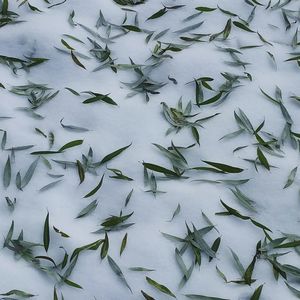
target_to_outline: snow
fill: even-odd
[[[233,26],[230,38],[225,42],[195,43],[179,53],[171,52],[173,58],[165,60],[151,75],[154,80],[169,83],[146,103],[143,95],[126,98],[129,92],[121,82],[129,82],[134,79],[132,71],[119,71],[116,75],[109,68],[96,72],[91,72],[98,64],[93,60],[80,59],[87,69],[82,69],[73,62],[70,56],[58,52],[53,46],[62,48],[60,41],[62,34],[70,34],[85,41],[88,33],[78,27],[71,27],[67,21],[70,11],[75,10],[74,20],[91,28],[95,25],[100,9],[108,21],[121,24],[125,12],[111,0],[97,0],[81,1],[70,0],[61,5],[48,10],[41,1],[30,1],[45,12],[35,13],[24,6],[17,8],[22,20],[26,22],[1,28],[0,55],[22,57],[35,49],[35,56],[49,58],[49,61],[31,69],[29,73],[20,70],[16,76],[5,65],[0,65],[0,81],[7,89],[1,89],[1,116],[9,116],[13,118],[0,121],[0,128],[8,132],[7,147],[34,144],[34,151],[47,149],[48,141],[34,131],[36,127],[46,132],[53,131],[55,135],[54,150],[71,140],[84,139],[83,145],[69,150],[52,158],[75,161],[92,146],[96,160],[117,149],[132,143],[131,147],[106,165],[110,168],[118,168],[135,181],[129,182],[109,178],[110,172],[103,166],[99,169],[97,177],[87,173],[84,183],[80,185],[76,169],[65,169],[54,163],[51,171],[40,161],[32,180],[23,191],[17,190],[13,180],[20,169],[23,175],[34,158],[30,153],[32,149],[16,152],[11,185],[7,189],[1,188],[0,231],[4,238],[14,219],[16,235],[23,228],[25,240],[42,243],[44,221],[48,210],[51,224],[69,234],[70,238],[64,239],[52,230],[50,247],[48,255],[60,261],[65,253],[58,246],[63,246],[70,253],[76,248],[95,241],[105,236],[91,233],[99,228],[99,224],[111,214],[135,212],[131,219],[136,224],[125,230],[109,233],[110,244],[109,254],[119,265],[132,289],[132,294],[113,272],[106,259],[101,261],[99,251],[87,251],[81,254],[70,278],[84,288],[77,289],[64,285],[57,289],[63,292],[65,299],[143,299],[140,290],[144,290],[156,299],[170,299],[146,283],[145,275],[168,287],[180,299],[186,299],[184,294],[200,294],[231,299],[248,299],[260,284],[264,284],[261,299],[296,299],[281,279],[275,282],[270,264],[261,260],[257,262],[253,277],[258,280],[250,287],[245,285],[226,284],[216,272],[216,264],[230,280],[239,278],[230,253],[230,247],[238,254],[244,266],[248,266],[255,252],[256,243],[264,238],[264,232],[247,221],[225,216],[214,216],[223,209],[220,200],[244,213],[249,213],[237,202],[228,188],[222,185],[194,182],[193,178],[220,179],[223,175],[191,172],[188,180],[158,180],[159,189],[166,192],[155,197],[150,193],[145,193],[142,162],[146,161],[171,168],[170,162],[151,144],[156,143],[167,147],[172,144],[185,146],[195,143],[191,134],[186,128],[176,134],[164,135],[169,126],[162,114],[162,101],[174,108],[182,95],[184,105],[190,100],[194,101],[194,84],[185,84],[195,78],[207,76],[215,78],[213,85],[217,87],[224,82],[220,72],[244,73],[243,69],[225,65],[230,55],[217,50],[216,46],[233,47],[262,44],[257,35],[245,32]],[[300,94],[300,89],[297,63],[284,62],[292,50],[290,44],[296,27],[286,32],[280,10],[271,11],[258,7],[251,26],[275,45],[243,50],[242,60],[252,63],[245,69],[253,76],[253,81],[242,81],[243,86],[234,90],[222,104],[193,109],[204,117],[217,112],[222,113],[204,124],[200,131],[201,145],[184,151],[190,166],[200,166],[202,160],[221,162],[246,169],[243,173],[224,177],[232,179],[252,178],[247,184],[240,186],[241,190],[258,203],[259,212],[254,218],[272,229],[274,236],[279,236],[280,232],[299,233],[298,199],[299,179],[288,190],[283,188],[289,173],[299,162],[299,153],[288,144],[284,146],[284,158],[267,156],[270,162],[279,168],[268,171],[259,167],[259,172],[242,158],[255,158],[255,148],[250,148],[232,154],[233,148],[254,142],[246,134],[227,141],[218,141],[222,136],[238,129],[232,113],[240,107],[256,127],[265,119],[265,130],[279,137],[285,123],[279,107],[264,98],[258,88],[273,96],[276,84],[281,88],[285,105],[294,119],[293,132],[300,132],[300,122],[298,117],[299,105],[287,97]],[[186,4],[183,8],[169,12],[163,17],[145,22],[144,20],[162,7],[161,1],[148,0],[145,4],[133,7],[138,13],[141,28],[158,32],[167,28],[171,29],[161,40],[167,42],[181,43],[174,31],[203,20],[204,24],[193,32],[214,33],[222,30],[229,17],[217,10],[211,13],[205,13],[186,23],[181,21],[193,13],[196,6],[220,7],[236,12],[246,20],[252,9],[243,0],[195,1],[166,1],[167,5]],[[185,222],[199,228],[207,226],[200,212],[205,212],[217,227],[222,239],[217,258],[211,262],[204,256],[201,267],[196,267],[184,288],[178,289],[182,274],[176,262],[174,252],[176,244],[162,236],[161,231],[183,237],[186,233]],[[0,250],[0,265],[1,293],[15,288],[37,294],[37,299],[52,299],[54,280],[22,260],[17,260],[6,247]],[[27,106],[26,98],[9,93],[10,86],[25,84],[29,81],[46,84],[60,91],[59,95],[37,111],[46,118],[37,121],[15,108]],[[130,32],[110,45],[113,57],[120,63],[129,63],[129,56],[136,64],[144,64],[156,42],[144,43],[145,33]],[[77,97],[63,88],[69,87],[79,91],[93,91],[110,95],[119,105],[114,106],[103,103],[83,104],[84,97]],[[92,200],[98,198],[99,204],[95,211],[85,218],[75,219],[79,211],[90,202],[82,197],[95,186],[105,171],[103,187]],[[62,182],[53,188],[39,193],[40,188],[54,180],[46,173],[65,174]],[[89,128],[90,132],[78,133],[63,129],[59,122],[63,117],[65,123]],[[299,255],[290,254],[279,261],[299,266]],[[17,198],[16,209],[10,213],[5,201],[5,196]],[[128,231],[128,245],[120,258],[119,251],[122,238]],[[129,271],[134,265],[157,270],[149,273]],[[70,41],[77,50],[87,55],[89,47]],[[1,151],[0,164],[3,170],[9,151]],[[172,222],[168,222],[179,202],[182,210]],[[277,71],[274,67],[266,51],[271,51],[277,59]],[[206,237],[210,245],[218,235],[213,229]],[[124,208],[125,198],[133,187],[134,191],[128,206]],[[287,8],[299,9],[298,1],[293,1]],[[177,86],[167,79],[168,75],[177,79]],[[191,256],[185,254],[184,259],[189,267]],[[133,22],[134,14],[128,13],[129,20]],[[10,2],[10,7],[16,9],[16,3]],[[269,24],[280,27],[274,30]]]

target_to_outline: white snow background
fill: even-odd
[[[268,10],[258,5],[251,27],[274,45],[243,50],[242,60],[252,63],[245,70],[253,76],[253,81],[243,80],[242,86],[234,90],[223,103],[192,109],[202,117],[217,113],[221,114],[206,122],[200,130],[200,144],[183,152],[191,167],[203,165],[202,160],[221,162],[246,169],[242,174],[224,175],[192,171],[186,180],[158,180],[158,188],[166,193],[154,197],[143,184],[143,160],[170,168],[170,162],[151,143],[156,143],[168,148],[172,144],[186,146],[195,142],[189,129],[165,136],[169,125],[163,116],[161,102],[165,102],[171,107],[176,107],[178,99],[182,96],[184,105],[191,100],[195,103],[195,84],[185,84],[195,78],[208,76],[214,78],[213,87],[223,84],[222,71],[243,75],[244,70],[224,63],[229,57],[227,53],[219,51],[216,46],[237,48],[241,46],[262,44],[257,35],[234,27],[227,41],[218,41],[194,43],[182,51],[170,53],[173,58],[167,59],[151,73],[153,80],[169,83],[161,89],[159,95],[151,95],[148,104],[142,94],[127,99],[128,89],[121,83],[134,80],[133,71],[120,71],[116,74],[109,68],[96,72],[91,72],[99,64],[93,59],[80,59],[87,69],[82,69],[73,62],[70,56],[58,52],[53,46],[63,48],[60,42],[63,34],[70,34],[87,42],[88,33],[78,26],[73,27],[67,22],[70,11],[75,10],[74,21],[95,29],[100,9],[107,20],[120,25],[126,13],[112,0],[69,0],[62,5],[48,9],[42,0],[29,2],[44,11],[34,13],[26,6],[17,7],[17,3],[9,1],[10,8],[20,14],[20,18],[27,22],[0,27],[0,54],[22,58],[34,51],[36,57],[49,57],[49,61],[33,68],[27,73],[21,70],[16,76],[5,65],[0,65],[0,82],[7,88],[0,91],[1,115],[13,118],[0,120],[0,128],[7,132],[7,147],[32,144],[35,148],[17,152],[15,161],[12,165],[12,181],[8,189],[1,187],[0,216],[0,230],[4,240],[13,219],[15,223],[15,236],[23,229],[25,240],[39,243],[43,242],[43,226],[48,210],[51,224],[69,234],[71,238],[63,239],[51,229],[51,240],[48,255],[59,261],[63,256],[62,245],[70,254],[76,248],[105,237],[93,233],[104,219],[123,210],[123,215],[135,211],[130,221],[136,224],[119,232],[109,232],[109,254],[119,265],[132,289],[132,294],[111,269],[106,258],[101,260],[99,251],[86,251],[81,254],[70,278],[84,288],[78,289],[64,285],[56,289],[63,292],[65,299],[144,299],[139,290],[143,290],[157,299],[171,299],[147,284],[146,275],[165,285],[180,299],[186,299],[185,294],[198,294],[231,299],[249,299],[259,285],[264,284],[261,300],[274,299],[296,299],[282,279],[275,281],[270,263],[258,259],[253,276],[257,281],[250,286],[225,283],[216,271],[216,264],[230,280],[239,278],[229,248],[238,254],[244,266],[248,266],[255,252],[256,243],[265,237],[263,231],[250,223],[230,216],[215,216],[216,212],[223,211],[220,200],[248,215],[247,210],[240,206],[228,188],[221,184],[191,182],[197,178],[213,179],[228,178],[232,179],[251,178],[249,182],[238,188],[258,203],[258,212],[254,218],[273,230],[272,236],[279,237],[281,232],[299,234],[299,178],[289,189],[283,189],[289,173],[299,162],[299,151],[287,143],[283,147],[284,157],[280,158],[266,154],[270,163],[277,166],[269,171],[261,167],[256,171],[253,165],[242,158],[256,159],[256,148],[249,147],[232,154],[234,148],[256,142],[246,134],[230,140],[218,141],[222,136],[238,129],[234,117],[234,111],[241,108],[256,127],[265,119],[265,130],[279,137],[285,124],[280,109],[261,94],[259,87],[273,96],[276,85],[281,88],[285,105],[293,119],[293,132],[300,132],[299,104],[289,96],[300,94],[299,69],[296,63],[284,61],[293,50],[290,44],[298,24],[286,31],[281,10]],[[144,21],[162,7],[161,1],[149,0],[144,4],[130,7],[138,12],[139,27],[159,32],[170,27],[169,32],[159,40],[166,42],[182,43],[174,31],[203,20],[204,24],[192,32],[201,33],[215,33],[222,30],[229,17],[218,10],[201,14],[191,21],[183,23],[183,19],[194,13],[197,6],[221,7],[234,12],[246,20],[253,8],[242,0],[164,1],[165,5],[186,4],[183,8],[171,11],[156,20]],[[48,158],[76,161],[92,147],[96,160],[117,149],[132,143],[130,147],[115,159],[107,163],[107,167],[120,169],[135,180],[131,182],[108,178],[112,174],[103,165],[98,171],[98,177],[87,173],[85,181],[80,186],[76,168],[65,169],[53,162],[50,172],[41,160],[31,181],[22,192],[15,187],[14,180],[18,171],[24,174],[34,158],[29,152],[48,149],[48,141],[34,131],[36,127],[46,132],[53,131],[55,135],[55,149],[72,140],[83,139],[84,144]],[[161,232],[183,237],[186,233],[185,223],[201,228],[208,225],[201,215],[202,210],[218,228],[222,241],[216,257],[211,263],[204,254],[201,267],[196,266],[190,279],[182,289],[178,289],[182,274],[175,259],[174,250],[177,244],[165,238]],[[17,260],[9,249],[0,249],[0,293],[17,288],[37,295],[34,299],[52,299],[55,281],[22,259]],[[129,56],[136,64],[144,64],[149,57],[156,41],[145,42],[146,33],[130,32],[109,45],[117,63],[130,63]],[[9,93],[10,86],[27,84],[28,81],[47,84],[61,93],[37,111],[46,118],[38,121],[15,108],[28,106],[26,98]],[[65,89],[69,87],[79,91],[93,91],[110,95],[119,105],[115,106],[100,102],[83,105],[84,97],[77,97]],[[104,184],[92,200],[98,199],[99,205],[91,215],[75,220],[79,211],[90,202],[82,197],[95,186],[105,171]],[[65,174],[61,183],[47,191],[39,192],[40,188],[54,180],[46,173]],[[64,117],[64,123],[90,128],[89,132],[77,133],[62,128],[59,122]],[[300,266],[299,254],[293,252],[280,258],[280,262]],[[90,47],[68,40],[77,50],[87,55]],[[129,271],[133,265],[156,269],[149,273]],[[5,200],[6,196],[17,199],[15,210],[10,212]],[[122,238],[128,232],[128,244],[120,258],[119,251]],[[1,151],[0,170],[3,170],[9,151]],[[219,234],[213,229],[205,238],[211,244]],[[179,202],[182,209],[172,222],[168,222]],[[299,11],[299,1],[292,1],[286,8]],[[125,198],[133,187],[134,191],[128,206],[124,208]],[[277,62],[276,70],[266,51],[273,52]],[[192,256],[187,254],[183,257],[189,267]],[[177,86],[168,80],[168,75],[177,79]],[[128,20],[133,23],[134,13],[128,13]],[[38,255],[46,255],[41,247]]]

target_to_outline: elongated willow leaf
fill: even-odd
[[[80,211],[76,218],[81,218],[88,215],[96,209],[97,205],[98,205],[97,200],[92,201],[89,205],[88,205]]]
[[[253,212],[257,212],[256,208],[255,207],[256,203],[243,193],[236,187],[235,190],[231,189],[231,191],[243,206],[249,210]]]
[[[245,269],[240,261],[240,260],[237,254],[231,249],[230,248],[235,264],[235,266],[240,275],[243,276],[245,273]]]
[[[256,262],[256,257],[255,255],[253,259],[245,271],[244,275],[243,276],[244,279],[246,284],[250,285],[252,284],[254,280],[253,281],[252,276]]]
[[[166,294],[174,298],[176,298],[176,296],[165,286],[161,284],[160,284],[154,280],[149,277],[146,277],[147,282],[152,286],[161,292]]]
[[[300,290],[297,289],[293,287],[289,284],[286,282],[285,283],[286,285],[293,294],[299,299],[300,299]]]
[[[30,298],[35,296],[34,294],[28,293],[24,291],[20,290],[19,290],[13,289],[15,290],[11,290],[5,293],[0,294],[2,296],[15,296],[23,298]],[[10,298],[4,298],[7,299],[12,299]]]
[[[196,7],[195,9],[201,12],[210,12],[216,10],[216,8],[207,7],[201,6],[200,7]]]
[[[39,151],[31,152],[31,155],[42,155],[53,154],[57,154],[63,152],[63,151],[68,149],[74,147],[81,145],[83,142],[83,140],[74,140],[70,142],[69,142],[62,146],[59,150],[55,151],[47,151],[49,150],[43,151]]]
[[[76,140],[69,142],[63,146],[57,151],[62,152],[67,149],[81,145],[83,142],[83,140]]]
[[[48,184],[47,184],[38,190],[41,192],[47,191],[48,190],[52,188],[62,181],[63,180],[58,180],[51,182]]]
[[[146,300],[155,300],[155,299],[142,290],[141,291],[141,292],[143,296]]]
[[[10,157],[8,156],[4,169],[3,176],[3,183],[4,187],[8,187],[10,185],[11,179],[11,166]]]
[[[296,167],[292,169],[289,175],[286,183],[284,187],[284,189],[287,188],[292,185],[295,179],[297,172],[297,167]]]
[[[146,168],[153,171],[160,173],[162,173],[166,175],[177,177],[180,176],[175,172],[173,171],[160,166],[155,164],[149,163],[144,162],[143,165]]]
[[[114,272],[121,280],[127,287],[131,292],[132,292],[131,288],[127,282],[121,270],[114,260],[109,256],[108,257],[107,256],[108,260],[110,266]]]
[[[126,233],[122,240],[120,250],[120,256],[121,256],[126,247],[127,243],[128,234]]]
[[[251,32],[255,32],[249,28],[249,27],[242,23],[237,21],[233,21],[233,24],[237,27],[245,31]]]
[[[104,157],[101,161],[94,164],[95,167],[98,167],[107,162],[111,160],[119,155],[133,144],[131,142],[130,144],[117,150],[116,150],[109,154]]]
[[[152,272],[156,270],[152,269],[151,269],[143,267],[130,267],[129,270],[137,272]]]
[[[178,204],[172,215],[171,219],[168,221],[171,222],[180,212],[181,208],[180,204]]]
[[[208,164],[224,172],[229,173],[239,173],[243,171],[243,169],[236,167],[235,167],[221,163],[214,162],[208,161],[202,161],[205,162],[207,164]]]
[[[48,211],[44,224],[44,230],[43,237],[44,247],[47,253],[49,246],[50,242],[50,238],[49,223],[49,213]]]
[[[149,17],[146,19],[149,20],[156,19],[162,16],[167,13],[167,8],[165,7],[161,9],[153,14]]]
[[[65,129],[72,131],[79,132],[84,132],[89,131],[89,129],[82,127],[71,125],[63,124],[63,119],[61,119],[60,122],[61,126]]]
[[[259,147],[257,149],[257,155],[259,160],[264,167],[268,170],[270,170],[270,165],[267,159]]]
[[[259,300],[262,292],[263,286],[264,285],[260,285],[254,292],[250,299],[251,300]]]
[[[80,184],[84,181],[85,177],[85,170],[83,166],[79,160],[76,161],[77,169],[80,181]]]
[[[105,233],[105,237],[103,242],[100,255],[101,257],[101,259],[103,259],[107,256],[109,248],[109,239],[107,233]]]
[[[92,196],[101,188],[103,181],[104,177],[104,173],[101,178],[99,184],[98,182],[97,186],[84,196],[84,198],[87,198]]]
[[[204,22],[205,21],[201,21],[201,22],[185,27],[184,28],[174,32],[175,33],[180,34],[191,31],[192,30],[196,29],[201,26]]]
[[[64,278],[60,275],[59,275],[64,283],[66,283],[68,286],[80,289],[82,289],[82,287],[78,284],[66,278]]]
[[[3,247],[5,247],[9,246],[9,244],[12,238],[14,231],[14,221],[12,221],[11,225],[4,241]]]
[[[72,59],[75,63],[75,64],[84,69],[86,69],[86,68],[80,61],[74,53],[73,49],[72,51],[71,49],[71,55]]]
[[[127,196],[125,200],[125,208],[127,206],[132,196],[134,190],[132,188],[131,190]]]
[[[108,94],[104,95],[105,94],[93,93],[94,96],[90,98],[89,98],[82,102],[84,104],[88,104],[96,102],[100,102],[102,101],[109,104],[114,105],[116,106],[117,104],[113,99],[108,96]]]
[[[53,300],[58,300],[58,295],[57,294],[56,287],[54,287],[53,294]]]

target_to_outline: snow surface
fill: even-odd
[[[234,249],[246,267],[255,253],[255,244],[264,238],[264,233],[250,223],[231,217],[215,216],[215,212],[223,211],[220,198],[243,213],[248,214],[236,201],[228,188],[222,185],[192,182],[196,178],[218,179],[223,176],[194,172],[188,180],[158,180],[159,189],[168,192],[155,197],[144,190],[142,161],[159,164],[171,168],[169,162],[151,143],[155,143],[168,147],[172,141],[177,145],[188,145],[194,143],[191,133],[185,129],[176,134],[164,135],[169,126],[162,114],[162,100],[174,108],[181,95],[184,103],[194,99],[194,84],[185,84],[197,77],[207,76],[215,78],[214,87],[223,83],[221,72],[243,74],[244,70],[224,64],[229,55],[216,49],[216,45],[235,47],[262,43],[256,34],[247,33],[234,26],[227,42],[195,43],[183,51],[171,54],[173,58],[167,60],[152,72],[152,79],[169,83],[146,103],[142,94],[127,99],[129,91],[121,84],[134,78],[130,71],[120,71],[116,74],[107,68],[97,72],[91,72],[97,65],[94,59],[81,59],[88,70],[79,68],[69,56],[58,52],[53,46],[61,47],[62,34],[71,34],[85,41],[88,34],[78,27],[71,27],[67,20],[69,13],[75,11],[75,21],[93,28],[101,10],[108,21],[121,24],[125,12],[111,0],[70,1],[49,10],[39,1],[31,2],[46,12],[36,14],[23,5],[17,11],[26,22],[1,28],[0,54],[21,57],[34,50],[37,57],[47,57],[49,61],[31,69],[29,73],[20,71],[16,77],[6,66],[0,65],[0,80],[7,89],[1,89],[1,116],[9,116],[13,118],[0,121],[1,128],[8,133],[7,147],[34,144],[34,151],[47,149],[49,142],[34,131],[35,127],[55,133],[55,149],[72,140],[84,138],[83,145],[69,150],[55,158],[75,161],[92,146],[96,159],[132,142],[132,146],[116,158],[108,163],[108,167],[120,169],[135,181],[129,182],[109,178],[110,172],[103,166],[96,176],[87,173],[85,182],[80,185],[76,170],[71,168],[65,170],[55,163],[50,173],[65,174],[61,183],[45,192],[37,191],[52,180],[47,174],[48,168],[40,161],[32,180],[23,191],[18,191],[13,181],[8,189],[1,188],[0,230],[4,238],[13,219],[16,233],[23,229],[26,240],[42,243],[43,237],[43,224],[48,210],[51,224],[69,234],[72,238],[64,239],[51,230],[51,244],[48,255],[59,260],[63,255],[63,250],[57,247],[64,246],[70,254],[73,249],[104,237],[91,233],[111,214],[135,212],[131,219],[136,224],[125,230],[109,233],[110,243],[109,254],[119,265],[132,289],[132,294],[113,272],[105,258],[102,262],[97,251],[88,251],[81,254],[70,279],[80,284],[84,289],[75,289],[65,285],[60,288],[66,299],[143,299],[140,290],[144,290],[156,299],[170,298],[151,287],[145,280],[146,275],[165,285],[176,294],[178,299],[186,299],[184,294],[201,294],[232,299],[249,299],[256,287],[264,283],[261,299],[295,299],[282,280],[275,281],[270,264],[258,260],[254,273],[255,282],[252,286],[225,284],[215,270],[216,265],[231,279],[238,278],[229,249]],[[259,209],[256,219],[272,229],[275,236],[281,232],[299,233],[299,179],[288,190],[283,188],[290,170],[299,164],[299,153],[286,144],[284,158],[268,156],[270,162],[278,167],[269,172],[261,167],[257,173],[253,166],[241,158],[256,158],[256,151],[249,147],[232,155],[233,148],[253,142],[249,136],[243,135],[229,141],[218,141],[222,136],[238,129],[232,113],[240,107],[257,127],[265,119],[265,130],[279,137],[285,123],[279,108],[264,98],[259,90],[260,86],[272,96],[277,84],[282,90],[285,103],[294,121],[293,130],[300,131],[299,105],[287,97],[300,94],[299,71],[296,63],[283,62],[292,50],[290,44],[295,30],[286,31],[280,10],[271,11],[258,7],[251,26],[275,45],[243,50],[243,60],[251,62],[246,71],[252,75],[253,81],[243,81],[243,85],[231,93],[223,104],[194,109],[204,117],[217,112],[222,113],[205,124],[200,130],[201,144],[184,152],[191,166],[200,166],[202,160],[222,162],[246,169],[242,174],[224,176],[231,179],[252,178],[247,184],[240,186],[241,190],[258,203]],[[158,31],[171,28],[161,41],[181,43],[174,31],[203,20],[204,24],[194,32],[208,33],[221,31],[229,17],[218,11],[201,15],[185,24],[182,20],[193,13],[196,6],[221,7],[238,13],[242,18],[247,18],[252,8],[242,0],[204,1],[166,1],[167,5],[186,4],[183,8],[169,12],[164,16],[155,20],[144,22],[146,18],[161,8],[161,1],[148,0],[145,4],[133,7],[138,13],[141,28]],[[182,274],[175,260],[174,251],[176,244],[163,237],[161,232],[182,236],[186,234],[185,222],[200,228],[207,225],[201,215],[201,211],[206,213],[219,230],[222,240],[216,259],[210,262],[204,257],[200,268],[196,267],[186,286],[179,291],[178,286]],[[15,259],[12,252],[3,247],[0,252],[0,266],[1,293],[15,288],[37,294],[37,299],[52,299],[54,280],[34,268],[27,262]],[[46,117],[42,120],[33,119],[15,108],[28,105],[26,99],[8,92],[11,86],[25,84],[29,81],[46,84],[61,91],[57,97],[39,109],[39,113]],[[144,64],[156,42],[145,43],[146,34],[131,32],[109,45],[118,63],[129,63],[129,56],[136,63]],[[113,106],[102,103],[83,105],[81,100],[63,88],[70,87],[78,91],[97,91],[104,94],[108,93],[119,105]],[[89,202],[81,197],[95,186],[104,171],[106,175],[103,186],[97,195],[100,204],[93,213],[85,218],[75,219],[76,215]],[[16,159],[12,166],[13,178],[20,169],[23,175],[33,160],[29,150],[16,153]],[[63,117],[65,123],[89,128],[90,132],[78,133],[63,129],[59,122]],[[10,213],[5,201],[4,196],[17,197],[16,209]],[[279,261],[299,266],[299,256],[292,253]],[[119,247],[124,233],[128,231],[128,243],[123,255],[119,257]],[[127,269],[133,266],[141,266],[156,269],[152,273],[134,272]],[[171,222],[167,222],[179,202],[182,210]],[[132,187],[134,191],[128,206],[124,209],[124,200]],[[271,50],[277,61],[277,71],[266,52]],[[213,230],[206,237],[210,245],[218,235]],[[3,169],[9,152],[2,151],[0,162]],[[299,9],[299,3],[294,1],[288,8]],[[167,79],[168,75],[178,80],[177,86]],[[77,49],[88,55],[88,46]],[[192,258],[187,255],[183,258],[189,266]],[[267,24],[277,25],[277,29]]]

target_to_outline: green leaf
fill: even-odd
[[[5,247],[9,246],[9,244],[12,238],[14,230],[14,221],[12,221],[11,225],[4,241],[3,247]]]
[[[141,32],[141,29],[139,27],[132,25],[122,25],[123,28],[130,31],[137,32]]]
[[[130,200],[134,190],[132,188],[131,190],[127,196],[125,200],[125,208],[127,206]]]
[[[207,7],[199,6],[201,7],[196,7],[195,9],[201,12],[210,12],[216,10],[216,8]]]
[[[121,280],[127,287],[131,292],[132,292],[132,291],[125,278],[121,270],[114,260],[109,256],[108,257],[108,261],[110,266],[114,272]]]
[[[43,239],[44,247],[47,253],[49,246],[50,242],[50,238],[49,223],[49,213],[48,211],[44,224],[44,228]]]
[[[2,3],[1,13],[4,15],[7,15],[8,11],[8,0],[3,0]]]
[[[70,236],[64,232],[60,230],[54,226],[53,227],[54,231],[59,234],[63,237],[65,238],[69,238]]]
[[[235,264],[235,266],[239,273],[241,277],[242,276],[245,274],[245,270],[237,254],[231,249],[230,248]]]
[[[214,96],[209,99],[202,102],[197,105],[200,106],[211,104],[216,102],[222,97],[223,93],[223,91],[222,91],[218,93]]]
[[[208,161],[203,161],[203,162],[212,166],[224,172],[229,173],[239,173],[245,170],[243,170],[243,169],[220,163]]]
[[[155,288],[161,292],[166,294],[174,298],[176,298],[176,296],[165,286],[161,284],[160,284],[154,280],[149,277],[146,277],[147,282]]]
[[[172,215],[171,219],[168,221],[170,222],[180,213],[181,207],[179,203],[178,204],[175,210]]]
[[[223,213],[227,215],[229,214],[230,215],[234,215],[234,216],[243,220],[248,220],[251,218],[247,216],[245,216],[241,214],[236,210],[232,208],[225,203],[221,200],[220,201],[223,206],[224,206],[227,211],[226,213]],[[222,213],[215,213],[218,215],[222,215],[224,214]]]
[[[52,188],[62,181],[63,180],[58,180],[54,181],[46,185],[39,189],[40,192],[43,192],[51,188]]]
[[[221,238],[219,236],[213,243],[211,247],[211,249],[215,254],[218,250],[221,242]],[[214,257],[209,257],[209,261],[211,261],[213,258]]]
[[[54,287],[53,294],[53,300],[58,300],[58,295],[57,294],[56,287]]]
[[[25,292],[21,290],[13,289],[15,290],[11,290],[5,293],[0,294],[2,296],[15,296],[23,298],[30,298],[36,296],[30,293]],[[7,299],[9,298],[4,298]],[[10,297],[9,299],[11,299]]]
[[[166,175],[178,177],[178,174],[173,171],[160,166],[155,164],[149,163],[147,163],[143,162],[143,166],[148,169],[156,172],[165,174]]]
[[[300,290],[296,289],[290,285],[286,282],[285,283],[286,285],[293,294],[299,299],[300,299]]]
[[[101,187],[103,182],[104,176],[104,174],[103,174],[100,180],[100,181],[96,187],[89,192],[89,193],[84,196],[84,198],[86,198],[90,197],[96,193]]]
[[[192,126],[191,129],[192,130],[192,134],[194,138],[198,145],[200,145],[200,136],[198,131],[196,127]]]
[[[142,290],[141,291],[141,292],[143,296],[146,300],[156,300],[154,298],[150,296]]]
[[[75,288],[82,289],[82,287],[78,284],[66,278],[63,278],[59,275],[62,279],[64,283],[65,283],[70,286]]]
[[[133,215],[133,212],[127,215],[119,216],[112,216],[104,220],[105,221],[100,224],[105,227],[110,227],[118,225],[121,223],[122,223],[128,219]]]
[[[254,292],[250,299],[251,300],[259,300],[262,292],[263,286],[264,285],[260,285]]]
[[[132,271],[143,272],[151,272],[156,270],[153,269],[145,268],[143,267],[131,267],[128,269]]]
[[[255,207],[256,203],[243,193],[236,187],[235,186],[235,190],[231,189],[230,189],[231,191],[244,207],[253,212],[257,212],[256,208]]]
[[[62,152],[67,149],[81,145],[83,142],[83,140],[74,140],[72,141],[67,143],[61,147],[58,151],[58,152]]]
[[[233,21],[233,24],[237,27],[245,31],[250,32],[255,32],[249,28],[249,27],[242,23],[237,21]]]
[[[109,239],[107,233],[105,233],[105,237],[103,242],[100,255],[101,257],[101,259],[103,259],[107,256],[109,248]]]
[[[295,179],[295,177],[297,173],[297,167],[296,167],[292,169],[289,175],[286,183],[284,187],[284,189],[292,185]]]
[[[87,99],[81,103],[86,104],[88,104],[100,101],[102,101],[109,104],[113,105],[117,105],[117,104],[112,98],[108,97],[108,94],[102,94],[94,93],[95,96],[92,97]]]
[[[95,164],[97,166],[99,166],[111,160],[122,153],[124,151],[132,145],[132,143],[130,143],[130,144],[115,151],[114,151],[111,153],[105,156],[100,162]]]
[[[270,170],[270,166],[268,161],[264,154],[263,153],[258,146],[257,151],[257,155],[259,160],[264,167],[268,170]]]
[[[76,161],[77,169],[80,181],[80,184],[84,181],[85,177],[85,171],[83,166],[79,160]]]
[[[160,10],[153,14],[149,17],[148,16],[147,20],[155,19],[160,17],[167,13],[167,8],[165,7],[161,9]]]
[[[127,243],[127,235],[128,237],[127,233],[126,233],[122,240],[120,250],[120,256],[121,256],[126,247]]]
[[[246,284],[251,285],[252,281],[253,283],[252,276],[252,275],[256,261],[256,257],[255,255],[253,259],[245,271],[244,275],[243,276],[244,279]]]
[[[65,129],[72,131],[79,132],[85,132],[89,131],[89,129],[82,127],[71,125],[67,125],[62,123],[63,119],[61,119],[60,122],[61,126]]]
[[[75,63],[77,65],[82,68],[87,69],[85,67],[79,60],[75,55],[73,51],[71,49],[71,55],[72,59]]]
[[[97,205],[98,205],[97,200],[95,200],[93,201],[83,209],[80,211],[76,218],[80,218],[88,215],[96,209]]]
[[[10,157],[8,156],[4,169],[3,178],[3,184],[6,189],[10,184],[11,180],[11,168]]]

